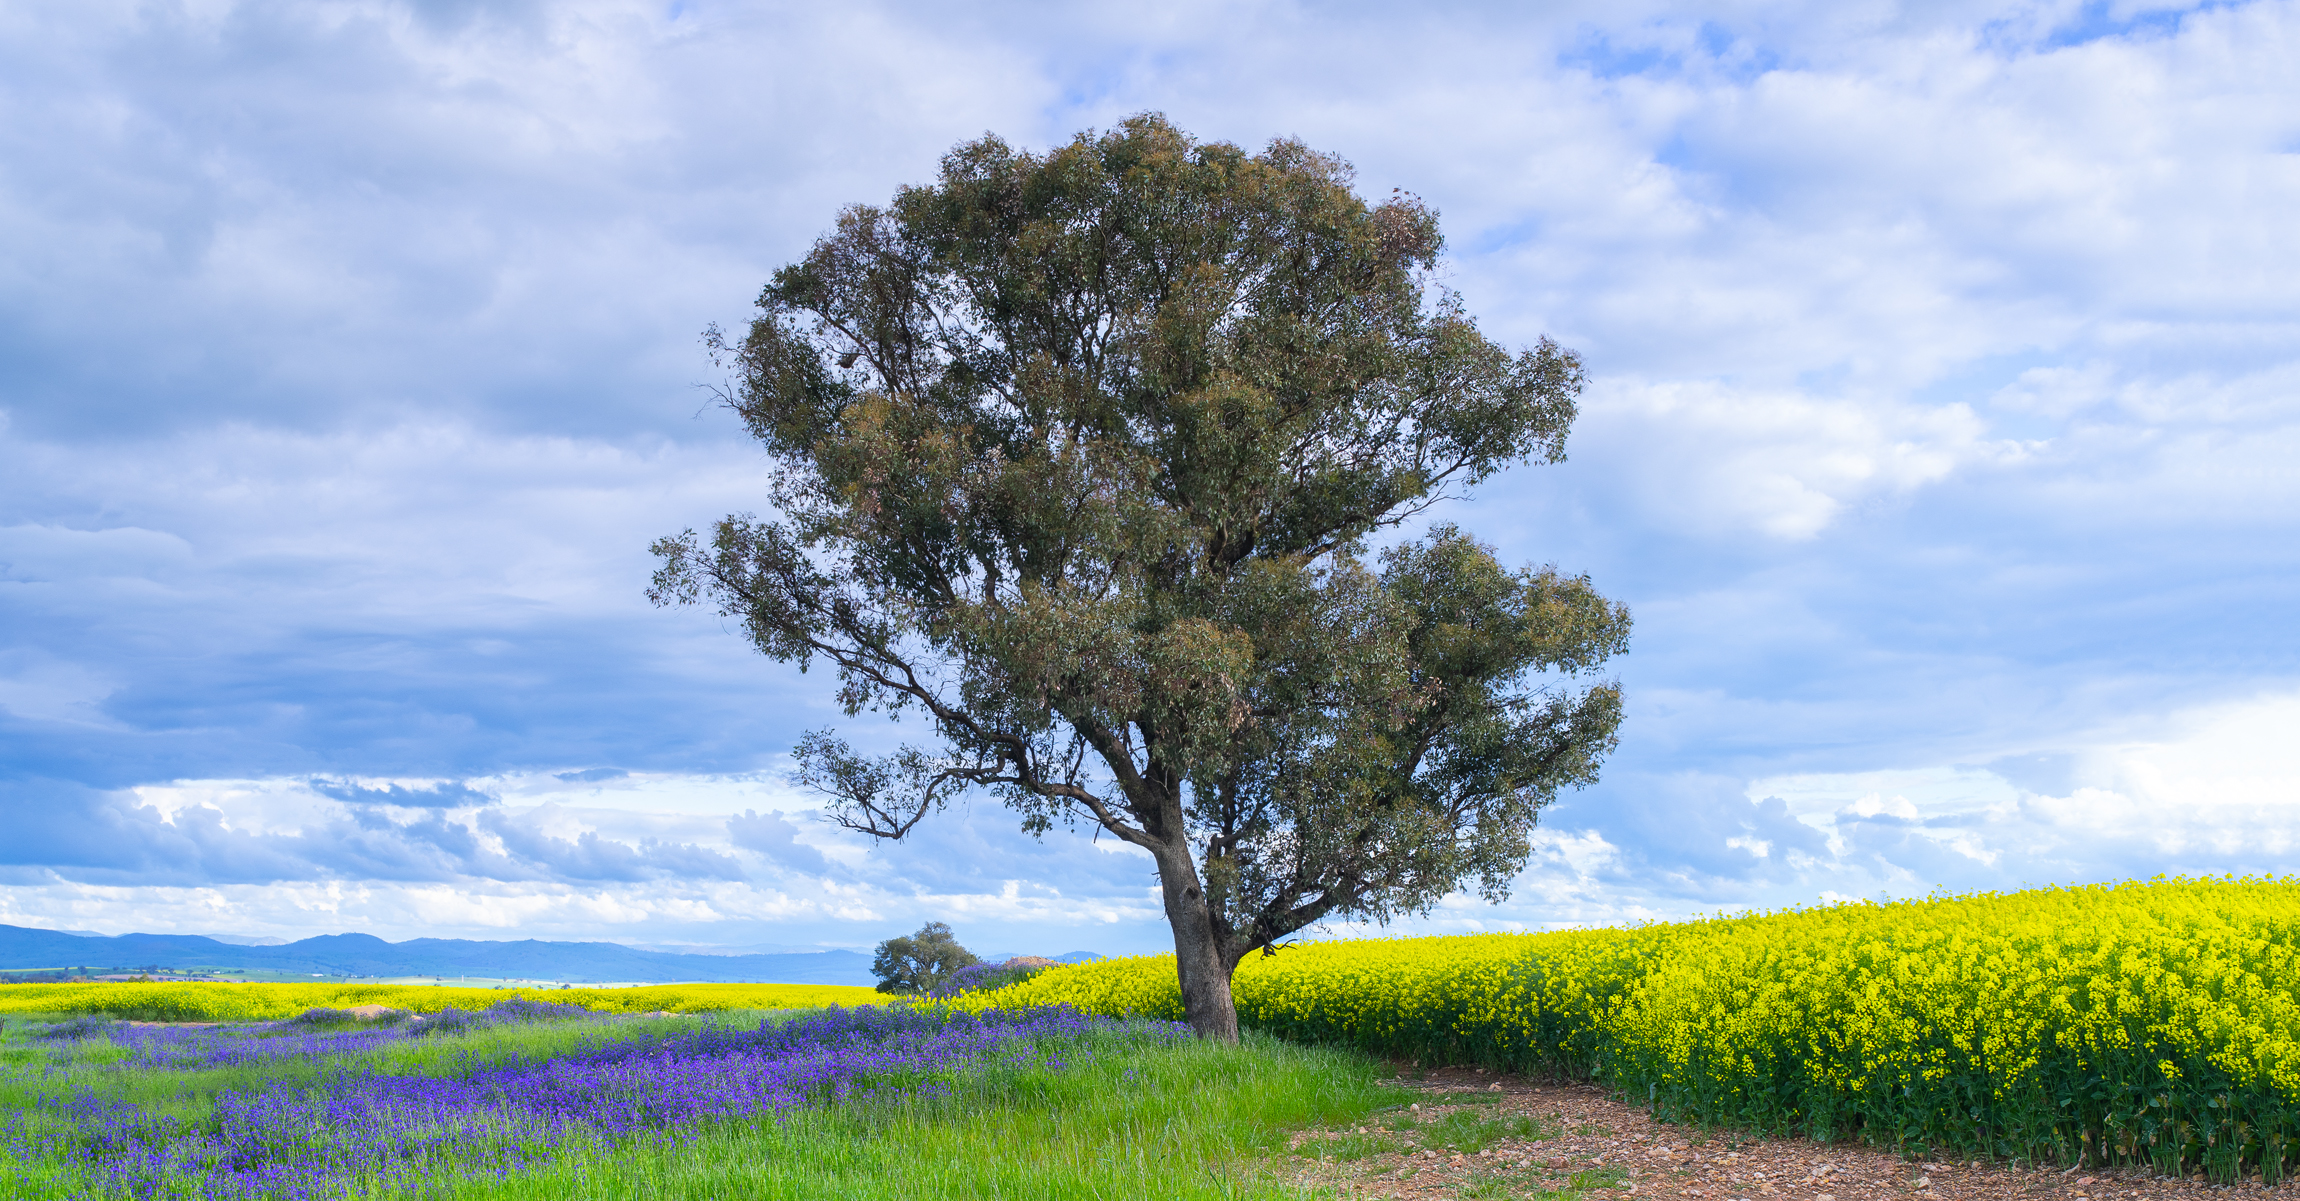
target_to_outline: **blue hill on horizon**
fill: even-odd
[[[79,935],[0,924],[0,971],[70,970],[79,975],[155,969],[178,971],[247,971],[304,976],[398,977],[422,976],[552,980],[579,983],[632,982],[737,982],[872,985],[869,956],[845,949],[808,953],[722,955],[651,952],[606,942],[488,941],[424,938],[395,943],[361,933],[318,936],[280,945],[240,945],[198,935],[127,934],[113,937]]]

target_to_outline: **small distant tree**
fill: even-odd
[[[1082,821],[1147,852],[1157,871],[1187,1019],[1203,1036],[1237,1037],[1229,979],[1242,957],[1326,918],[1388,921],[1470,885],[1498,901],[1530,855],[1530,830],[1559,789],[1593,782],[1622,712],[1613,682],[1576,683],[1626,647],[1630,617],[1578,575],[1502,566],[1489,547],[1450,525],[1372,553],[1371,543],[1514,462],[1561,460],[1583,377],[1578,358],[1547,340],[1515,355],[1490,341],[1435,279],[1441,241],[1436,214],[1409,194],[1368,206],[1341,160],[1283,140],[1259,154],[1194,140],[1154,115],[1037,156],[986,136],[946,155],[938,184],[899,190],[890,207],[851,207],[805,258],[775,274],[744,337],[706,336],[734,383],[723,397],[770,453],[773,518],[740,515],[657,542],[656,604],[716,602],[769,657],[834,665],[845,711],[923,715],[930,739],[883,757],[865,757],[825,730],[799,740],[800,778],[828,796],[827,815],[849,828],[895,840],[972,788],[1002,796],[1032,833]]]
[[[877,945],[871,970],[878,979],[877,991],[905,995],[928,995],[959,970],[979,963],[980,959],[958,943],[950,927],[942,922],[929,922],[912,936],[891,938]]]

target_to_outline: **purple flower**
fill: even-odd
[[[81,1019],[57,1024],[35,1036],[53,1041],[103,1037],[132,1052],[129,1062],[138,1067],[188,1069],[242,1066],[280,1058],[316,1059],[370,1050],[411,1038],[538,1021],[598,1020],[601,1016],[579,1006],[512,999],[473,1013],[451,1008],[430,1017],[392,1025],[326,1033],[311,1032],[309,1016],[251,1027],[205,1027],[139,1026],[99,1019]]]
[[[1027,963],[1011,960],[998,963],[977,963],[958,969],[928,993],[933,999],[948,999],[973,991],[1002,988],[1028,979],[1046,968],[1046,962]]]
[[[993,1061],[1061,1070],[1055,1050],[1089,1030],[1089,1020],[1068,1007],[962,1014],[933,1010],[866,1007],[745,1030],[719,1024],[541,1060],[472,1067],[451,1076],[397,1076],[349,1071],[316,1084],[219,1095],[210,1121],[196,1123],[85,1095],[52,1104],[68,1133],[32,1139],[19,1122],[0,1128],[0,1139],[16,1154],[56,1154],[83,1165],[97,1191],[144,1198],[196,1182],[199,1197],[303,1196],[362,1176],[383,1183],[415,1179],[445,1161],[459,1171],[509,1172],[546,1158],[573,1133],[619,1138],[655,1136],[695,1121],[774,1114],[801,1107],[910,1094],[946,1094],[948,1077]],[[229,1047],[143,1038],[139,1054],[154,1067],[176,1054],[188,1067],[216,1063]],[[304,1037],[294,1055],[342,1054],[405,1035],[374,1031]],[[1186,1027],[1144,1028],[1150,1038],[1181,1039]]]

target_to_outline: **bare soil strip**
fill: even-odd
[[[1600,1088],[1488,1074],[1477,1069],[1447,1068],[1402,1078],[1421,1092],[1413,1130],[1390,1130],[1381,1125],[1304,1132],[1293,1140],[1295,1182],[1345,1197],[1504,1199],[1580,1192],[1589,1201],[2006,1201],[2107,1201],[2194,1196],[2205,1192],[2300,1196],[2300,1186],[2289,1181],[2267,1189],[2255,1178],[2234,1186],[2209,1186],[2200,1175],[2184,1179],[2155,1176],[2143,1170],[2017,1169],[2000,1164],[1908,1160],[1866,1145],[1760,1138],[1729,1130],[1705,1130],[1655,1121],[1642,1109],[1616,1101]],[[1480,1142],[1479,1131],[1492,1139],[1483,1149],[1463,1149]]]

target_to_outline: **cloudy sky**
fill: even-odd
[[[700,330],[743,321],[759,285],[851,204],[930,177],[942,150],[989,130],[1035,148],[1153,109],[1208,140],[1295,136],[1354,161],[1365,194],[1411,189],[1443,212],[1450,284],[1502,342],[1552,335],[1585,355],[1593,380],[1566,464],[1513,471],[1449,514],[1519,560],[1586,571],[1636,613],[1624,738],[1601,783],[1556,805],[1512,901],[1448,903],[1412,929],[1536,928],[1882,895],[2287,868],[2300,827],[2300,3],[1748,3],[987,5],[94,0],[0,4],[0,922],[74,930],[573,938],[728,947],[862,946],[941,917],[978,949],[1143,951],[1167,943],[1144,859],[1076,836],[1033,841],[987,801],[898,848],[836,837],[785,780],[793,737],[838,719],[825,682],[761,660],[707,611],[648,607],[649,540],[762,502],[761,456],[708,400]]]

